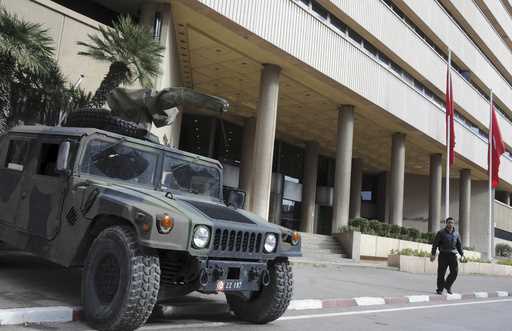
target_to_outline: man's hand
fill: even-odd
[[[466,263],[467,261],[465,257],[464,256],[463,254],[460,258],[460,262],[462,263]]]
[[[430,257],[430,261],[433,262],[435,260],[436,256],[435,255],[431,255]]]

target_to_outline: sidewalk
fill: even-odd
[[[337,301],[346,299],[352,303],[363,297],[379,298],[376,305],[388,298],[402,298],[401,304],[406,296],[415,296],[414,299],[425,298],[434,293],[435,285],[435,275],[411,274],[385,268],[372,268],[367,265],[348,264],[340,266],[310,266],[302,264],[294,265],[294,291],[293,300],[306,300],[326,302],[330,299]],[[21,253],[11,254],[0,252],[0,311],[10,308],[56,307],[54,306],[77,307],[80,303],[80,269],[65,269]],[[466,294],[465,299],[475,292],[486,292],[495,297],[497,291],[512,292],[512,283],[510,278],[485,276],[460,276],[454,285],[453,292]],[[178,301],[173,299],[171,308],[163,311],[182,314],[187,307],[195,311],[221,311],[226,309],[224,295],[211,295],[191,294]],[[212,310],[212,304],[217,308]],[[300,307],[301,302],[296,302]]]

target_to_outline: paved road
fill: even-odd
[[[305,311],[288,313],[279,320],[267,325],[260,326],[241,323],[229,315],[214,317],[201,317],[163,322],[151,322],[139,330],[144,331],[187,330],[214,330],[223,331],[254,330],[273,330],[286,331],[309,330],[335,331],[369,330],[446,331],[499,331],[510,330],[511,321],[512,299],[487,299],[438,304],[420,304],[401,306],[372,307],[337,310]],[[81,323],[70,323],[58,325],[41,325],[33,326],[0,328],[0,330],[19,331],[39,331],[43,330],[62,331],[91,331],[86,325]]]
[[[433,294],[435,286],[435,276],[427,274],[412,274],[391,270],[372,268],[350,267],[325,267],[295,266],[293,269],[295,282],[293,299],[316,299],[349,298],[365,296],[384,297],[423,294]],[[65,269],[25,255],[4,254],[0,253],[0,308],[47,306],[56,306],[60,305],[75,306],[80,304],[80,269]],[[461,293],[470,293],[474,291],[486,291],[490,292],[498,290],[512,292],[512,283],[508,277],[499,277],[464,275],[459,277],[454,286],[455,291]],[[223,295],[208,296],[208,300],[226,302]],[[192,299],[199,297],[192,295]],[[199,296],[202,301],[204,296]]]

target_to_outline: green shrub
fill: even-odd
[[[497,263],[501,265],[505,265],[512,266],[512,259],[505,259],[503,260],[498,260]]]
[[[421,238],[427,242],[425,243],[432,243],[434,239],[435,235],[434,233],[428,232],[427,233],[423,233],[421,234]]]
[[[512,254],[512,248],[510,245],[501,243],[502,244],[497,244],[495,249],[496,251],[496,255],[502,257],[510,257]]]
[[[415,256],[420,257],[428,257],[430,256],[430,252],[423,251],[415,249],[414,250],[410,248],[405,248],[399,251],[392,250],[391,252],[395,254],[391,254],[393,255]]]
[[[388,223],[380,222],[379,227],[378,225],[377,233],[379,236],[388,237],[389,235],[390,230],[390,226]]]
[[[369,227],[373,232],[377,234],[379,232],[380,224],[383,223],[377,220],[370,220],[368,223]]]
[[[420,236],[420,231],[414,228],[407,228],[407,233],[409,237],[412,241],[416,241]]]

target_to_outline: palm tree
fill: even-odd
[[[91,43],[77,42],[86,49],[77,54],[82,55],[89,56],[97,60],[111,62],[108,72],[102,81],[91,102],[90,106],[94,108],[101,108],[105,102],[109,93],[115,88],[124,83],[132,82],[138,80],[143,87],[152,87],[152,79],[159,74],[159,66],[161,61],[163,48],[157,41],[153,39],[150,32],[140,25],[136,24],[130,16],[123,15],[113,24],[113,28],[100,26],[98,35],[88,35]]]
[[[8,12],[4,8],[0,8],[0,133],[5,131],[11,106],[10,102],[12,82],[16,71],[22,71],[42,73],[47,71],[48,65],[52,60],[53,53],[52,40],[47,31],[39,24],[27,22]]]

